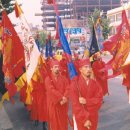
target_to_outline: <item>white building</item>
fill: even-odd
[[[130,24],[130,2],[125,5],[111,10],[107,11],[107,16],[109,20],[110,18],[110,26],[112,26],[112,29],[110,33],[110,36],[114,35],[116,32],[116,28],[121,24],[122,18],[122,10],[124,10],[125,8],[126,12],[129,22]]]

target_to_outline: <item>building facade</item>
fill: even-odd
[[[126,11],[127,17],[130,24],[130,2],[125,5],[111,10],[107,11],[107,16],[110,21],[110,25],[112,28],[109,36],[111,36],[115,34],[116,34],[116,28],[121,24],[122,18],[122,10],[125,9]]]
[[[55,30],[56,15],[53,5],[47,4],[47,0],[44,0],[41,2],[42,6],[43,7],[41,7],[43,19],[42,20],[43,24],[43,28],[47,30],[47,31],[51,31]],[[71,8],[72,4],[71,0],[56,0],[56,2],[58,6],[58,10],[61,18],[64,19],[69,19],[73,18],[73,10],[72,6]]]
[[[106,13],[108,9],[109,10],[120,6],[120,0],[73,0],[72,4],[73,6],[74,18],[79,19],[81,19],[87,17],[93,12],[95,8],[97,8],[101,10]]]
[[[109,10],[120,6],[120,0],[56,0],[58,7],[59,12],[62,19],[72,19],[72,18],[80,20],[82,19],[86,19],[94,10],[96,8],[100,9],[101,10],[106,13]],[[42,7],[41,7],[43,19],[42,20],[43,24],[43,28],[47,30],[55,30],[55,19],[56,15],[54,10],[53,5],[49,5],[47,4],[47,0],[43,0],[41,1]]]

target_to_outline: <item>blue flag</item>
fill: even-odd
[[[40,43],[38,39],[35,40],[35,41],[39,51],[40,51]]]
[[[51,39],[48,39],[49,51],[49,56],[52,57],[53,56],[52,51],[52,44]]]
[[[62,47],[65,53],[70,56],[71,59],[71,52],[68,42],[64,33],[63,27],[62,24],[61,19],[58,15],[57,17],[58,25],[59,33],[60,41],[62,45]],[[68,67],[70,78],[71,79],[73,79],[76,75],[77,77],[77,73],[73,63],[72,60],[68,62]]]
[[[49,55],[48,52],[49,49],[48,44],[48,40],[46,40],[46,45],[45,52],[45,56],[47,59]]]

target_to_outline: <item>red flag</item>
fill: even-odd
[[[24,49],[20,40],[10,20],[5,11],[3,11],[2,14],[2,19],[3,33],[3,38],[2,36],[3,44],[3,69],[5,76],[5,85],[8,90],[10,97],[14,96],[14,95],[16,92],[16,85],[15,87],[14,83],[24,72],[25,65],[24,56]]]
[[[114,71],[115,72],[116,72],[120,71],[121,67],[124,63],[128,55],[130,48],[129,50],[130,46],[130,32],[129,25],[125,10],[123,10],[122,13],[122,22],[118,28],[117,33],[117,34],[112,37],[113,38],[110,38],[109,42],[104,43],[105,47],[104,45],[105,50],[110,51],[113,56],[112,62],[110,62]]]

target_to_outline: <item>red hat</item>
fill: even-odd
[[[86,65],[90,65],[90,59],[88,58],[86,59],[81,59],[79,62],[79,68],[80,68]]]
[[[63,51],[62,56],[62,58],[66,58],[66,55]]]
[[[53,58],[50,62],[50,65],[51,69],[54,65],[58,65],[59,66],[60,65],[58,60],[54,59]]]

